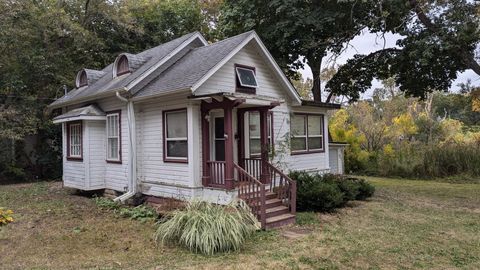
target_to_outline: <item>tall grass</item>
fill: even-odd
[[[421,178],[428,178],[449,177],[462,175],[465,176],[476,177],[480,176],[480,144],[476,143],[462,143],[450,142],[452,143],[434,144],[428,146],[417,144],[404,145],[392,156],[387,157],[380,155],[377,161],[376,168],[378,174],[385,176],[416,177]]]
[[[209,255],[220,252],[224,252],[238,250],[242,245],[249,235],[259,228],[258,222],[245,202],[240,200],[233,202],[227,206],[216,205],[200,201],[194,201],[188,204],[186,208],[182,210],[177,210],[161,221],[156,232],[155,237],[156,241],[162,244],[173,243],[184,247],[195,253],[200,253]]]

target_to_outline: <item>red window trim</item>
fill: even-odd
[[[311,154],[316,153],[324,153],[325,151],[326,146],[325,141],[325,127],[324,129],[325,119],[324,114],[308,113],[294,113],[294,115],[302,115],[307,116],[306,119],[305,125],[306,137],[307,142],[308,140],[308,116],[310,115],[317,116],[321,116],[322,122],[321,128],[322,132],[322,136],[323,142],[322,141],[323,149],[319,149],[309,150],[310,149],[304,150],[292,150],[292,148],[290,145],[290,154],[293,155]],[[290,125],[290,133],[291,131],[291,123]]]
[[[83,161],[83,124],[81,120],[77,121],[66,122],[67,136],[67,154],[66,159],[69,161]],[[74,156],[75,157],[70,156],[70,126],[76,124],[80,124],[80,157]]]
[[[268,113],[270,117],[270,133],[271,131],[270,146],[271,148],[269,152],[270,152],[274,153],[275,149],[274,132],[274,122],[273,111],[269,111]],[[255,154],[251,154],[250,143],[251,136],[250,135],[250,128],[248,128],[248,134],[249,152],[250,158],[257,158],[261,156],[261,153]],[[255,111],[250,111],[248,117],[248,121],[250,125],[250,113]]]
[[[234,75],[236,88],[236,92],[246,93],[251,94],[256,94],[256,88],[252,87],[247,87],[241,86],[237,75],[236,70],[237,67],[253,70],[253,71],[256,75],[256,68],[251,66],[244,65],[238,64],[234,64]]]
[[[162,113],[163,134],[163,142],[162,140],[163,146],[163,161],[166,163],[188,163],[188,150],[189,152],[188,145],[188,112],[187,108],[178,108],[180,109],[164,110]],[[187,137],[187,157],[185,158],[176,158],[168,157],[167,154],[167,150],[166,135],[167,135],[166,131],[168,128],[168,124],[166,120],[166,114],[170,113],[171,112],[176,112],[179,111],[184,111],[187,115],[186,123]]]
[[[121,110],[115,110],[106,112],[106,116],[110,115],[108,114],[118,114],[119,117],[118,118],[119,124],[118,122],[119,134],[119,160],[109,160],[108,157],[108,152],[104,153],[106,154],[106,161],[107,163],[118,164],[122,164],[122,137],[121,114]],[[106,137],[108,134],[107,131],[107,123],[106,121],[105,128],[106,126],[105,132]],[[106,151],[108,151],[108,137],[107,136],[106,146]]]

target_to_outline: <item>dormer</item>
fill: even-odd
[[[91,85],[105,74],[105,72],[96,70],[88,69],[82,69],[77,73],[76,80],[76,88],[80,88],[86,86]]]
[[[113,78],[126,74],[131,73],[141,66],[144,63],[148,60],[147,58],[137,55],[135,55],[127,53],[123,53],[118,56],[115,61],[113,65],[112,71],[113,73]]]

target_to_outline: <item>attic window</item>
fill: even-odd
[[[125,55],[121,55],[117,62],[116,69],[116,75],[119,76],[130,72],[129,67],[129,65],[127,57]]]
[[[255,88],[258,86],[255,73],[255,68],[252,67],[236,66],[236,72],[238,81],[240,86],[243,87],[251,88]]]
[[[77,88],[79,88],[88,85],[88,80],[87,75],[85,70],[81,70],[77,75],[76,84]]]

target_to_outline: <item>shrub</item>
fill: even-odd
[[[190,202],[185,209],[175,211],[166,217],[161,221],[155,234],[156,241],[163,244],[168,243],[173,243],[184,247],[193,252],[211,255],[215,253],[238,250],[244,242],[255,230],[259,228],[258,222],[247,205],[242,200],[232,202],[229,206],[216,205],[205,202],[198,201]]]
[[[358,186],[358,192],[355,198],[357,200],[364,200],[370,197],[372,197],[375,191],[375,187],[363,179],[356,179],[352,180],[355,181]]]
[[[348,201],[355,200],[364,200],[373,195],[375,188],[363,179],[350,178],[340,175],[327,174],[323,175],[315,174],[309,174],[305,172],[294,171],[290,173],[290,178],[297,180],[297,209],[300,211],[321,211],[328,212],[332,211],[336,208],[344,206]]]
[[[14,221],[13,216],[13,211],[8,209],[7,210],[1,207],[0,208],[0,226],[5,225],[9,223]]]
[[[140,205],[132,208],[124,207],[126,208],[121,208],[119,212],[120,216],[124,217],[128,217],[132,219],[137,220],[144,222],[149,220],[153,220],[159,217],[158,216],[158,215],[154,209],[148,206],[142,205]]]

